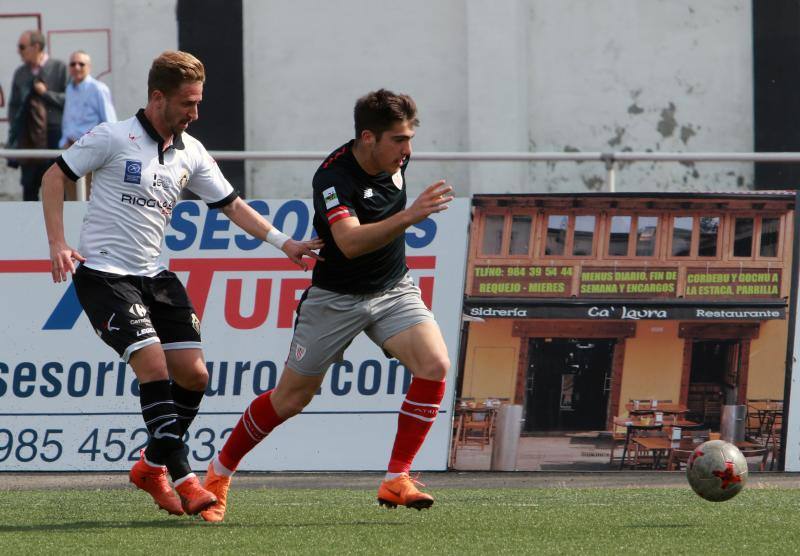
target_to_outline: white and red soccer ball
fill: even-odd
[[[687,463],[687,478],[691,487],[698,495],[707,500],[717,502],[728,500],[734,497],[744,488],[748,473],[747,461],[739,449],[731,443],[721,440],[711,440],[700,445],[695,448]]]

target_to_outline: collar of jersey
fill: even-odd
[[[158,133],[147,118],[144,109],[140,109],[136,114],[136,117],[143,128],[153,141],[158,142],[159,152],[163,151],[164,140]],[[184,144],[182,140],[182,134],[178,133],[173,136],[173,141],[171,146],[182,151],[184,148]]]

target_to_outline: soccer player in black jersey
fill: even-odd
[[[444,340],[430,310],[424,305],[406,267],[404,232],[408,227],[448,208],[453,188],[442,180],[428,186],[407,209],[404,172],[412,151],[411,144],[417,125],[416,106],[411,97],[382,89],[360,98],[354,107],[355,139],[335,150],[321,165],[313,178],[314,227],[325,244],[313,273],[312,286],[305,292],[298,307],[295,331],[284,370],[275,389],[258,396],[247,408],[219,454],[209,466],[205,487],[216,495],[218,502],[200,514],[208,521],[223,521],[230,479],[241,459],[279,424],[302,411],[318,389],[330,364],[342,360],[345,348],[362,331],[387,353],[399,359],[414,376],[399,412],[397,432],[386,475],[378,490],[378,503],[390,507],[402,505],[419,509],[430,507],[434,498],[418,490],[408,471],[434,420],[444,393],[445,379],[450,364]]]

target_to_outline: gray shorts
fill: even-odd
[[[345,350],[358,334],[364,331],[375,344],[382,347],[385,341],[402,331],[425,321],[435,321],[432,313],[422,301],[419,289],[408,274],[391,289],[374,294],[360,295],[341,294],[313,286],[306,293],[298,308],[294,334],[286,363],[288,367],[301,374],[311,376],[324,374],[332,363],[342,360]]]

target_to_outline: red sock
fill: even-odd
[[[415,377],[412,381],[398,416],[398,429],[387,472],[394,473],[409,472],[413,460],[421,446],[438,413],[440,403],[444,395],[445,389],[445,381],[434,381]]]
[[[257,397],[248,407],[233,430],[218,456],[220,463],[228,469],[234,471],[243,457],[262,440],[277,426],[281,424],[285,419],[280,418],[276,413],[270,399],[273,389]]]

